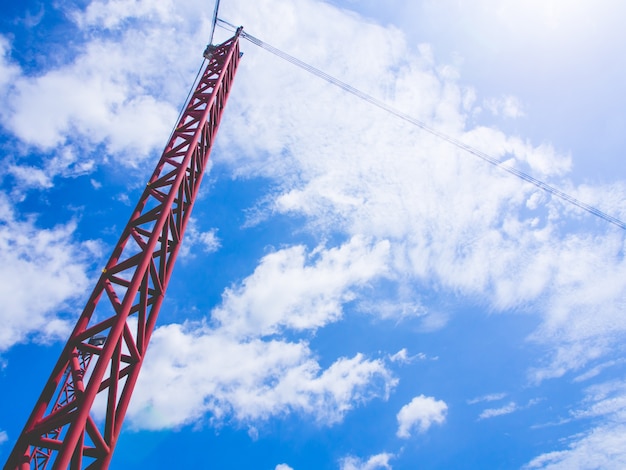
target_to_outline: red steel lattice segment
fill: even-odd
[[[163,299],[207,162],[240,58],[239,31],[234,37],[219,46],[212,47],[208,63],[133,213],[99,279],[36,405],[5,466],[5,470],[45,469],[51,464],[53,469],[103,469],[108,467]],[[106,407],[104,420],[94,419],[92,408],[98,395],[103,396]]]

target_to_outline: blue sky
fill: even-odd
[[[224,468],[368,470],[430,468],[623,468],[626,464],[626,361],[624,356],[626,287],[623,231],[584,213],[243,41],[244,53],[213,155],[125,423],[111,468]],[[0,459],[6,459],[60,351],[165,142],[197,70],[210,30],[212,2],[147,0],[87,0],[45,3],[30,0],[0,5],[0,296],[4,305],[0,313]],[[263,40],[331,74],[435,128],[616,217],[626,220],[625,124],[624,8],[618,0],[588,1],[408,1],[222,0],[220,16]],[[231,33],[218,27],[215,39],[226,40]]]

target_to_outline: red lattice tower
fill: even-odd
[[[205,54],[208,63],[135,209],[99,279],[32,412],[5,466],[5,470],[44,469],[50,467],[54,469],[104,469],[108,468],[157,317],[198,191],[240,58],[238,30],[234,37],[218,46],[210,46]],[[93,418],[92,409],[97,396],[102,396],[107,405],[104,420]]]

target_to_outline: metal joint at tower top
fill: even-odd
[[[210,42],[206,47],[203,53],[203,57],[207,60],[211,60],[218,47],[218,46],[213,44]],[[236,30],[236,34],[235,32],[236,38],[240,36],[243,30],[243,26],[239,26]],[[240,57],[243,55],[240,51],[239,55]]]

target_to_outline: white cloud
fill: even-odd
[[[581,382],[586,381],[592,378],[597,376],[606,369],[625,363],[626,359],[622,359],[618,360],[613,360],[604,362],[593,367],[587,371],[574,378],[574,382]]]
[[[543,401],[543,398],[535,398],[530,400],[524,405],[520,405],[516,402],[512,401],[502,406],[495,408],[489,408],[482,411],[477,419],[481,420],[509,414],[532,407]],[[494,395],[494,400],[499,400],[498,395]],[[485,401],[493,401],[491,400],[482,400]]]
[[[519,406],[514,402],[511,402],[499,408],[492,408],[486,409],[479,415],[479,419],[486,419],[498,416],[509,414],[519,410]]]
[[[392,468],[389,461],[394,458],[394,454],[384,453],[374,455],[365,461],[353,456],[348,456],[341,460],[340,465],[341,470],[375,470],[380,469],[391,470]]]
[[[84,12],[74,12],[75,19],[81,26],[86,27],[101,26],[107,29],[117,29],[126,21],[136,18],[144,18],[148,21],[156,21],[164,23],[172,20],[170,16],[173,12],[174,7],[174,3],[168,0],[162,1],[146,0],[132,1],[132,2],[121,0],[107,0],[103,1],[94,1],[89,4]]]
[[[286,464],[278,464],[275,468],[275,470],[294,470],[293,468]]]
[[[492,394],[488,394],[483,396],[477,397],[468,401],[467,403],[471,405],[483,402],[487,402],[498,401],[506,397],[508,395],[505,393],[494,393]]]
[[[532,339],[555,347],[549,364],[534,373],[536,380],[562,375],[611,349],[610,334],[626,331],[619,307],[626,293],[625,263],[618,256],[623,244],[617,235],[574,233],[563,239],[560,226],[573,212],[548,198],[539,199],[536,189],[498,171],[439,140],[388,116],[244,42],[245,55],[219,136],[220,157],[230,163],[233,174],[251,177],[265,176],[279,183],[277,192],[268,195],[270,216],[272,211],[306,217],[309,228],[389,243],[390,277],[406,278],[423,288],[434,287],[482,298],[496,310],[530,306],[541,313],[545,322]],[[197,2],[111,1],[92,2],[86,10],[72,12],[79,33],[89,32],[90,41],[69,54],[67,62],[36,76],[26,75],[8,60],[9,43],[3,38],[0,82],[12,90],[2,113],[3,124],[26,143],[55,151],[60,146],[105,144],[110,153],[123,154],[125,164],[138,164],[150,152],[161,147],[190,82],[197,62],[193,54],[179,54],[179,50],[199,51],[206,38],[210,13]],[[444,132],[532,174],[552,179],[576,196],[617,214],[625,213],[626,190],[621,184],[608,187],[576,187],[563,178],[571,170],[571,158],[546,144],[534,145],[495,129],[471,126],[468,119],[480,99],[474,90],[461,85],[455,68],[437,63],[429,45],[413,48],[399,30],[376,25],[323,3],[300,0],[288,3],[269,0],[254,3],[235,1],[223,5],[222,16],[250,26],[250,32],[382,99]],[[15,161],[9,170],[27,186],[46,188],[55,174],[76,163],[70,158],[54,168],[30,168]],[[497,103],[499,112],[519,114],[519,102],[507,95]],[[446,326],[446,315],[433,315],[430,330]],[[336,308],[316,320],[320,326],[340,314]],[[601,317],[592,329],[587,328],[591,314]],[[263,21],[278,14],[285,22]],[[354,45],[347,49],[334,46],[343,41]],[[229,34],[218,29],[221,39]]]
[[[7,38],[0,36],[0,97],[5,98],[5,94],[9,86],[20,73],[19,67],[10,61],[10,51],[11,45]]]
[[[359,304],[359,310],[373,314],[378,318],[389,319],[396,319],[400,320],[410,318],[421,318],[423,322],[428,318],[436,315],[418,302],[405,301],[399,297],[391,300],[369,301],[361,301]]]
[[[84,12],[77,10],[63,10],[74,22],[76,37],[88,37],[87,42],[75,41],[64,52],[66,60],[36,75],[25,72],[7,62],[9,42],[0,37],[0,90],[7,90],[0,118],[4,126],[24,142],[39,149],[54,151],[60,146],[74,146],[86,153],[92,152],[97,145],[104,144],[109,155],[119,156],[118,162],[127,165],[138,165],[152,152],[162,148],[172,127],[179,108],[190,86],[201,57],[204,30],[208,27],[208,19],[191,13],[194,7],[167,2],[92,2]],[[139,18],[143,20],[124,30],[107,31],[125,20]],[[181,50],[195,50],[197,54],[179,54]]]
[[[202,420],[207,413],[215,425],[233,419],[240,422],[248,422],[291,413],[301,413],[311,416],[321,424],[332,424],[341,420],[350,409],[375,397],[385,398],[396,382],[380,360],[369,360],[359,353],[350,358],[340,357],[326,369],[321,369],[307,343],[253,339],[241,342],[219,331],[210,330],[198,324],[162,326],[156,330],[129,411],[129,419],[134,428],[155,429],[174,427]]]
[[[2,115],[4,125],[23,141],[44,150],[50,150],[60,146],[85,142],[89,147],[105,142],[110,154],[123,153],[130,158],[120,160],[128,164],[135,164],[142,159],[151,151],[163,145],[177,113],[170,105],[157,101],[138,86],[133,90],[130,84],[129,70],[123,70],[130,67],[121,56],[120,44],[90,44],[89,50],[72,64],[37,77],[20,76],[13,84],[13,92]],[[119,74],[122,80],[113,78],[114,74]]]
[[[213,316],[224,330],[239,336],[273,335],[285,328],[296,330],[316,329],[341,318],[343,304],[355,299],[355,290],[362,287],[375,278],[385,273],[389,246],[388,242],[382,241],[372,245],[360,237],[355,237],[338,248],[324,249],[320,247],[308,254],[306,248],[300,245],[270,253],[263,258],[253,274],[244,280],[240,286],[227,289],[223,295],[222,305],[213,312]]]
[[[67,177],[76,177],[91,172],[95,166],[95,161],[91,158],[86,158],[77,154],[72,147],[64,147],[56,149],[53,156],[47,156],[43,158],[43,164],[39,167],[34,165],[20,164],[19,158],[14,158],[14,163],[10,164],[8,168],[8,173],[12,175],[16,180],[15,188],[13,192],[17,194],[30,189],[38,189],[45,190],[54,187],[53,179],[58,176]]]
[[[28,28],[34,28],[40,23],[43,18],[45,13],[45,9],[44,4],[39,4],[38,9],[36,13],[32,13],[31,11],[27,10],[24,14],[23,18],[16,19],[16,22],[24,24]]]
[[[591,385],[585,391],[586,396],[583,402],[583,407],[576,411],[572,412],[572,416],[576,418],[605,417],[613,417],[617,421],[626,417],[626,382],[617,380]]]
[[[11,208],[7,197],[0,194],[0,279],[0,296],[3,300],[3,306],[0,312],[0,351],[5,350],[18,343],[33,339],[40,341],[63,338],[69,333],[75,313],[70,301],[83,294],[88,284],[87,270],[89,263],[89,256],[97,246],[87,242],[82,244],[73,241],[74,223],[47,229],[39,229],[33,220],[19,220]],[[58,315],[64,309],[67,313]]]
[[[598,384],[588,387],[585,391],[585,396],[580,408],[570,413],[572,420],[593,419],[591,427],[583,432],[565,439],[569,442],[567,449],[548,452],[533,459],[525,468],[537,468],[551,470],[574,468],[587,469],[616,469],[623,468],[626,464],[626,427],[623,423],[626,418],[626,382],[617,380]]]
[[[549,452],[537,457],[527,464],[524,468],[550,470],[583,469],[623,469],[626,465],[626,425],[614,423],[606,426],[598,426],[572,442],[567,450]]]
[[[220,240],[217,235],[217,229],[213,228],[207,231],[201,231],[198,227],[198,223],[196,219],[190,216],[186,229],[184,237],[184,242],[181,247],[180,254],[181,258],[185,258],[190,256],[194,256],[194,251],[198,247],[205,253],[212,253],[218,251],[221,246]]]
[[[408,363],[410,363],[412,358],[408,358],[408,352],[406,348],[403,348],[396,353],[390,356],[390,360],[393,362]]]
[[[8,436],[6,432],[7,431],[0,430],[0,445],[1,445],[8,441]]]
[[[203,247],[204,252],[214,252],[218,250],[221,245],[219,239],[216,234],[218,230],[212,229],[206,232],[199,233],[199,242]]]
[[[280,397],[268,397],[263,380],[287,381],[287,365],[312,388],[331,387],[323,379],[332,370],[320,371],[306,343],[264,342],[254,335],[316,329],[341,318],[343,305],[378,276],[408,281],[420,287],[479,298],[497,311],[521,307],[540,312],[542,324],[530,339],[552,348],[553,354],[531,374],[536,381],[560,376],[605,354],[626,333],[626,320],[622,314],[626,285],[623,236],[608,229],[594,234],[586,231],[580,214],[554,200],[537,196],[537,190],[328,86],[244,43],[245,54],[218,143],[235,176],[266,177],[278,183],[276,192],[269,194],[269,217],[273,212],[305,217],[309,227],[323,234],[338,231],[351,240],[342,247],[310,253],[303,246],[284,249],[265,257],[251,276],[225,293],[223,305],[214,314],[220,331],[194,336],[180,326],[162,327],[160,343],[165,350],[178,340],[206,353],[222,342],[236,356],[243,351],[260,355],[258,367],[268,365],[269,376],[253,375],[249,387],[198,372],[201,399],[190,397],[188,406],[161,417],[159,409],[169,410],[165,391],[156,390],[142,410],[154,427],[190,422],[204,410],[225,414],[229,410],[242,419],[276,413],[289,407],[307,412],[318,395],[293,388]],[[208,25],[197,2],[118,1],[94,1],[85,12],[75,12],[76,24],[94,38],[64,63],[37,76],[26,75],[8,60],[9,41],[1,39],[0,89],[12,89],[1,114],[3,124],[25,143],[56,152],[60,147],[105,145],[109,152],[127,155],[127,164],[138,164],[149,152],[161,147],[192,76],[196,56],[179,51],[200,51]],[[495,129],[471,127],[467,118],[478,100],[476,92],[461,85],[453,68],[436,63],[431,47],[412,48],[398,30],[374,25],[322,3],[299,0],[291,3],[268,0],[261,2],[226,2],[223,16],[250,26],[250,32],[385,100],[440,130],[534,175],[548,178],[574,195],[621,216],[625,213],[626,188],[620,184],[605,187],[576,186],[566,180],[572,160],[548,145],[534,145]],[[50,175],[60,174],[77,160],[68,158],[51,171],[45,166],[30,169],[16,162],[9,170],[26,186],[44,188],[51,184]],[[358,357],[337,360],[336,371],[352,361],[364,376],[384,376],[384,365]],[[351,405],[335,389],[327,402],[326,421]],[[245,390],[264,391],[247,402],[210,386],[215,379],[246,395]],[[197,367],[205,357],[184,348],[179,353],[182,371]],[[60,239],[71,234],[71,226],[38,234],[50,236],[52,245],[67,248]],[[25,305],[47,313],[74,292],[59,290],[51,305]],[[347,378],[346,394],[354,398],[360,383],[358,376]],[[160,364],[177,379],[176,363],[163,356]],[[499,112],[519,113],[519,105],[499,102]],[[66,279],[51,260],[48,266],[65,289]],[[38,233],[25,223],[10,222],[26,230],[36,241]],[[576,229],[564,237],[562,226],[576,220]],[[241,344],[224,335],[225,330],[245,338]],[[18,260],[27,270],[35,271],[33,260]],[[184,394],[187,390],[168,383],[167,390]],[[78,264],[73,282],[85,275]],[[436,316],[435,328],[445,325],[445,318]],[[140,18],[145,20],[125,29],[121,27]],[[406,416],[406,435],[413,422]],[[419,304],[407,303],[419,315]],[[31,330],[18,325],[21,336]],[[284,21],[263,21],[271,15]],[[335,47],[349,41],[351,48]]]
[[[213,311],[213,329],[203,324],[173,324],[160,327],[155,331],[129,413],[129,418],[134,427],[154,429],[174,427],[202,420],[207,414],[216,425],[231,419],[241,422],[252,422],[287,413],[301,413],[309,415],[322,424],[332,424],[341,420],[350,409],[375,397],[386,397],[397,382],[381,360],[371,360],[358,353],[351,357],[339,357],[326,369],[321,368],[305,341],[290,342],[275,336],[285,329],[300,331],[313,330],[340,317],[344,303],[353,299],[352,289],[361,287],[372,278],[385,272],[388,245],[381,242],[373,246],[357,236],[338,248],[318,248],[308,255],[302,245],[266,254],[253,274],[224,294],[222,304]]]
[[[427,397],[421,395],[412,399],[410,403],[402,407],[397,416],[398,426],[397,436],[401,438],[410,438],[412,429],[417,428],[418,432],[423,433],[427,431],[432,424],[442,424],[445,422],[448,406],[444,401],[438,400],[432,397]]]
[[[229,105],[233,114],[221,130],[222,148],[229,157],[234,172],[247,177],[262,176],[281,182],[270,211],[306,218],[310,229],[323,233],[336,231],[390,241],[390,278],[412,281],[419,289],[437,289],[480,298],[496,311],[520,308],[538,313],[544,322],[530,339],[549,346],[552,354],[535,374],[535,380],[558,376],[609,350],[616,331],[626,333],[626,323],[619,307],[626,296],[626,263],[620,256],[623,243],[621,235],[604,226],[599,233],[584,232],[590,219],[553,198],[537,194],[537,189],[433,137],[420,132],[360,102],[244,43],[246,50],[245,67],[237,78],[237,92]],[[355,43],[340,62],[333,56],[316,55],[318,45],[338,54],[333,45],[345,35],[362,37],[352,32],[363,25],[358,17],[340,19],[343,26],[337,37],[326,36],[312,26],[341,14],[323,11],[311,12],[293,16],[275,32],[250,19],[250,32],[358,86],[364,76],[377,77],[362,88],[425,122],[514,167],[547,180],[577,196],[617,215],[625,211],[626,189],[622,184],[609,188],[576,187],[566,179],[572,165],[571,155],[559,153],[549,144],[536,145],[493,128],[470,126],[472,91],[464,89],[449,70],[443,74],[426,47],[415,52],[396,31],[372,28],[366,41],[375,40],[377,45]],[[386,317],[406,310],[385,308],[384,299],[364,308]],[[358,65],[362,49],[377,57],[362,70]],[[253,8],[248,12],[238,10],[228,17],[247,19],[260,12]],[[244,72],[272,64],[263,78]],[[306,45],[290,41],[292,30],[309,39]],[[435,315],[432,329],[444,327],[447,317]],[[307,103],[306,111],[293,105],[292,95]],[[350,63],[355,55],[354,70],[346,70],[338,64]],[[562,232],[574,222],[574,228],[566,236]]]
[[[389,356],[389,360],[393,362],[397,362],[401,364],[409,364],[417,360],[423,361],[428,359],[433,360],[437,360],[437,357],[433,357],[429,358],[425,353],[420,352],[413,356],[409,356],[407,348],[403,348],[396,353]]]
[[[29,188],[30,187],[41,189],[48,189],[54,186],[49,174],[42,169],[30,166],[23,165],[21,166],[13,165],[8,168],[8,172],[16,178],[22,186]]]
[[[622,310],[625,294],[625,287],[622,283],[620,277],[626,274],[626,264],[620,254],[623,249],[624,243],[621,234],[613,233],[603,236],[569,237],[561,242],[561,246],[558,252],[558,265],[554,267],[553,286],[554,290],[549,301],[544,323],[530,336],[531,340],[554,345],[554,353],[550,361],[537,367],[531,371],[531,379],[537,382],[552,377],[559,377],[571,370],[579,370],[589,362],[611,352],[614,344],[626,330],[626,319],[618,313]]]
[[[248,435],[251,439],[253,441],[257,441],[259,437],[259,433],[257,428],[254,426],[250,426],[252,425],[248,426]]]
[[[522,104],[518,98],[514,96],[508,95],[497,99],[493,98],[485,100],[484,106],[492,112],[495,116],[501,115],[508,118],[518,118],[525,115]]]

